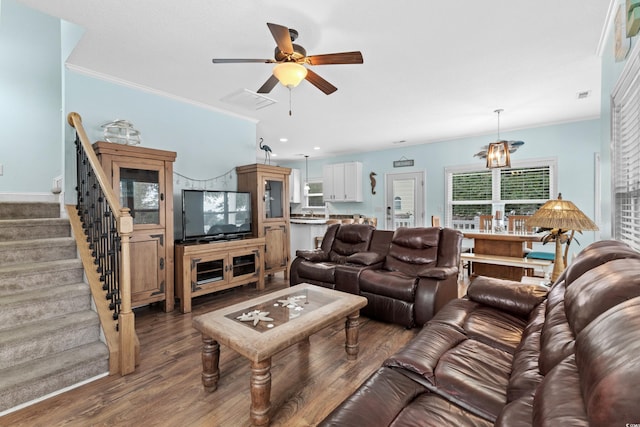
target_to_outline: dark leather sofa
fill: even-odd
[[[308,283],[333,289],[336,285],[336,267],[342,265],[349,265],[355,268],[361,268],[379,265],[383,259],[383,254],[369,251],[374,234],[375,229],[372,225],[356,224],[332,224],[327,228],[320,248],[316,250],[298,250],[290,268],[290,286],[302,283]],[[377,232],[378,240],[385,235]],[[385,247],[384,243],[380,246]]]
[[[624,244],[614,241],[601,241],[586,247],[550,288],[484,277],[474,278],[465,297],[451,301],[423,327],[416,337],[389,359],[323,421],[319,426],[532,426],[636,426],[640,419],[640,254]]]
[[[360,312],[365,316],[402,325],[409,328],[422,325],[428,320],[447,302],[457,297],[457,284],[462,236],[459,231],[447,228],[434,227],[400,228],[395,231],[376,230],[367,225],[353,224],[334,224],[327,229],[320,249],[309,251],[297,250],[297,256],[292,263],[290,273],[290,284],[309,283],[368,297],[368,305]]]

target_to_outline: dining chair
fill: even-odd
[[[481,231],[491,231],[493,227],[492,228],[493,222],[493,215],[481,215],[479,216],[480,220],[479,229]]]

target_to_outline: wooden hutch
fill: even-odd
[[[265,238],[264,273],[270,275],[282,271],[286,281],[289,277],[290,229],[289,176],[291,172],[290,168],[260,164],[253,164],[236,167],[238,191],[247,191],[252,193],[252,208],[253,236]]]
[[[176,152],[104,142],[96,142],[93,147],[107,176],[111,178],[113,189],[123,207],[129,208],[134,222],[134,229],[130,239],[132,307],[140,306],[155,302],[164,302],[164,310],[168,312],[174,310],[174,242],[173,219],[173,163],[176,157]]]

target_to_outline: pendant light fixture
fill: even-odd
[[[305,178],[304,191],[304,195],[307,196],[309,192],[310,189],[308,175],[308,155],[305,155]]]
[[[504,109],[498,109],[493,112],[497,113],[498,119],[498,136],[497,141],[489,144],[487,149],[486,168],[511,168],[509,145],[508,141],[500,139],[500,114]]]

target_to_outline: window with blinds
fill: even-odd
[[[555,171],[557,167],[555,158],[528,162],[521,162],[510,169],[477,169],[468,167],[454,168],[447,168],[445,172],[446,176],[447,211],[445,217],[446,225],[460,229],[475,229],[480,215],[488,215],[497,210],[503,211],[507,215],[531,215],[543,204],[553,197]]]
[[[613,219],[613,237],[629,244],[636,249],[640,251],[640,49],[636,46],[628,61],[617,85],[612,94],[612,158],[613,207],[612,211]]]

